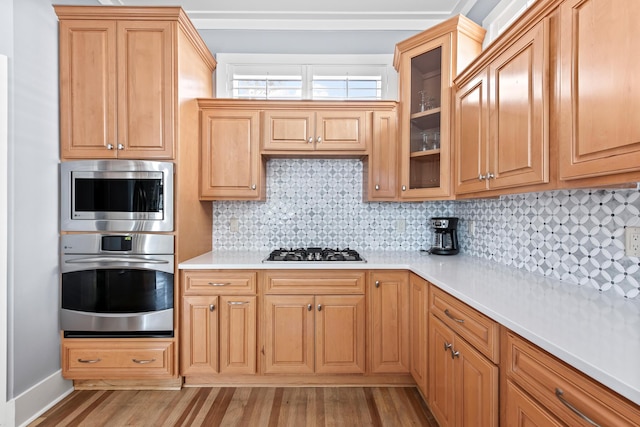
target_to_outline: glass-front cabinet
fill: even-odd
[[[400,198],[406,200],[418,200],[445,199],[453,197],[451,182],[452,161],[452,122],[452,113],[451,102],[453,78],[480,53],[485,30],[463,16],[456,16],[396,45],[394,64],[399,73],[400,89]]]

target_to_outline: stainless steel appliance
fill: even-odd
[[[63,162],[60,169],[61,201],[61,231],[107,231],[112,232],[173,231],[173,181],[174,171],[173,164],[169,162],[126,160],[84,160]]]
[[[339,248],[335,249],[316,247],[288,249],[281,248],[274,250],[262,261],[267,263],[274,262],[306,262],[320,262],[324,261],[331,262],[348,262],[365,263],[366,261],[357,251],[347,248],[341,249]]]
[[[150,234],[71,234],[61,236],[61,301],[60,322],[65,336],[73,337],[107,336],[173,336],[174,276],[174,237],[170,235]]]
[[[433,254],[444,255],[453,255],[459,253],[459,246],[457,232],[457,228],[458,218],[450,217],[440,217],[438,218],[431,218],[431,224],[434,235],[434,240],[429,252]]]

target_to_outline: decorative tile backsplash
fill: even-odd
[[[366,203],[362,201],[362,162],[354,159],[271,159],[267,165],[267,202],[213,202],[213,248],[227,250],[247,249],[268,250],[278,247],[318,246],[347,247],[362,250],[416,250],[430,247],[433,236],[427,221],[433,216],[456,216],[460,218],[459,229],[461,252],[569,282],[589,286],[630,298],[636,298],[640,293],[640,258],[624,256],[624,226],[640,226],[640,190],[575,190],[520,194],[485,200],[408,203]],[[231,220],[238,221],[238,232],[230,231]]]

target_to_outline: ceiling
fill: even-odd
[[[199,29],[328,30],[422,30],[458,14],[464,14],[481,25],[484,18],[500,0],[328,0],[318,1],[282,0],[235,0],[231,1],[211,0],[96,0],[98,4],[109,5],[142,6],[182,6],[194,24]]]

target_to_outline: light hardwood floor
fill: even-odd
[[[371,426],[438,426],[416,389],[411,387],[314,387],[304,388],[246,387],[200,388],[188,387],[178,391],[75,391],[32,423],[29,426],[188,426],[271,426],[346,426],[350,427]]]

